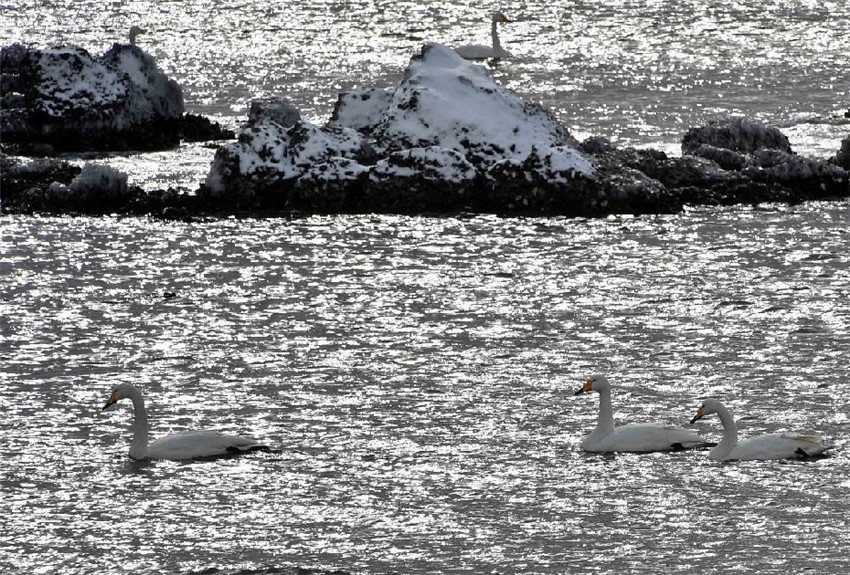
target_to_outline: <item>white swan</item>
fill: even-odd
[[[133,438],[129,452],[130,457],[134,459],[155,459],[180,460],[215,457],[256,450],[265,450],[269,448],[250,438],[211,431],[189,431],[172,434],[148,443],[148,420],[143,397],[141,391],[131,384],[121,384],[114,388],[103,410],[110,408],[120,400],[126,398],[131,399],[134,407]]]
[[[717,413],[724,428],[723,439],[709,452],[709,458],[717,460],[769,460],[793,458],[802,458],[816,456],[821,454],[832,447],[822,443],[820,437],[809,435],[783,434],[768,434],[748,439],[739,443],[737,433],[737,426],[731,413],[720,401],[713,399],[707,399],[698,410],[691,422],[692,424],[706,415]]]
[[[146,33],[146,30],[141,28],[135,25],[130,28],[129,33],[129,39],[130,45],[136,46],[136,39],[138,35]]]
[[[707,446],[706,441],[698,435],[681,427],[657,424],[631,424],[615,428],[611,404],[611,386],[606,377],[601,375],[592,375],[574,395],[592,391],[599,393],[600,399],[600,407],[596,429],[584,439],[581,445],[586,451],[599,452],[644,452],[686,449]]]
[[[501,23],[509,23],[511,22],[502,12],[493,12],[491,19],[492,21],[491,35],[492,39],[492,46],[480,45],[481,44],[466,45],[455,48],[455,52],[465,59],[474,60],[478,59],[501,58],[509,58],[513,56],[502,47],[498,36],[497,25]]]

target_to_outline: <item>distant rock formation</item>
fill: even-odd
[[[463,60],[448,48],[430,43],[411,62],[396,90],[366,89],[340,95],[331,120],[322,127],[303,120],[290,101],[266,99],[252,103],[248,119],[236,141],[218,148],[204,184],[194,194],[165,191],[146,193],[120,182],[120,176],[90,169],[75,187],[66,167],[36,164],[20,165],[7,158],[3,176],[3,211],[54,211],[146,213],[177,218],[226,213],[432,213],[484,212],[504,214],[598,216],[614,213],[671,213],[691,203],[704,205],[799,201],[850,196],[850,138],[846,138],[835,158],[820,160],[794,154],[786,137],[779,130],[745,118],[733,118],[689,130],[682,139],[683,156],[672,158],[659,151],[617,147],[601,137],[578,143],[552,114],[497,84],[485,68]],[[42,169],[46,175],[40,180],[32,174]],[[92,186],[106,188],[100,194]]]
[[[486,68],[465,61],[449,48],[429,43],[411,62],[398,87],[391,92],[373,88],[341,95],[329,123],[321,128],[300,120],[288,126],[281,124],[274,111],[282,106],[265,102],[255,107],[237,142],[219,149],[200,195],[212,201],[235,205],[330,211],[356,211],[447,212],[463,210],[500,211],[534,209],[535,186],[528,187],[527,182],[555,186],[578,180],[593,181],[597,175],[591,162],[577,149],[578,143],[552,114],[538,105],[526,103],[511,91],[497,84]],[[500,185],[498,174],[510,174],[525,190],[512,195],[491,193]]]
[[[153,57],[137,47],[127,44],[116,44],[101,57],[94,57],[82,48],[70,47],[34,49],[16,43],[0,50],[0,67],[2,71],[2,106],[0,110],[0,128],[3,134],[2,142],[5,150],[24,154],[49,155],[55,152],[97,150],[149,150],[170,148],[178,144],[182,136],[197,140],[198,135],[229,136],[207,120],[192,116],[184,120],[184,105],[182,92],[178,84],[159,70]]]

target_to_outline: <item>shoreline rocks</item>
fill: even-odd
[[[832,159],[820,160],[796,155],[782,131],[745,118],[734,118],[687,130],[682,139],[682,157],[669,157],[661,151],[617,147],[601,137],[579,143],[551,113],[497,84],[487,69],[464,60],[446,47],[429,43],[411,62],[395,91],[372,88],[341,94],[329,123],[320,127],[304,120],[290,102],[276,98],[254,101],[237,140],[217,148],[207,179],[194,193],[171,190],[148,192],[120,183],[120,175],[86,166],[80,175],[66,166],[48,163],[23,165],[1,155],[4,213],[54,212],[151,214],[158,217],[186,218],[220,214],[355,213],[448,214],[475,212],[520,215],[601,216],[616,213],[672,213],[690,204],[713,205],[772,202],[794,202],[850,196],[850,135]],[[151,69],[131,46],[114,50],[108,61],[118,61],[129,77]],[[136,107],[164,117],[177,111],[176,100]],[[79,52],[64,52],[72,62],[83,58]],[[71,105],[61,99],[52,106]]]

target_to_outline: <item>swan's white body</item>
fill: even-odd
[[[166,436],[149,443],[148,420],[143,397],[140,390],[131,384],[121,384],[114,389],[103,409],[110,408],[121,399],[128,398],[132,401],[134,410],[133,431],[133,438],[129,452],[130,457],[134,459],[156,459],[179,460],[214,457],[267,448],[253,439],[241,436],[224,434],[216,431],[191,431],[181,432]]]
[[[702,437],[681,427],[657,424],[631,424],[615,428],[611,403],[611,391],[610,384],[604,376],[596,375],[589,378],[582,388],[576,391],[576,395],[594,390],[600,395],[600,407],[596,429],[584,439],[581,445],[586,451],[597,452],[648,452],[686,449],[705,446],[706,442]]]
[[[492,42],[491,46],[477,44],[471,45],[466,45],[455,48],[456,53],[465,59],[471,60],[497,58],[509,58],[513,56],[502,47],[498,36],[497,25],[501,23],[509,23],[510,21],[505,15],[500,12],[494,12],[491,19],[492,23],[491,34]]]
[[[739,442],[736,423],[730,411],[719,401],[712,399],[708,399],[702,405],[693,419],[692,423],[705,416],[717,412],[723,426],[724,432],[723,438],[709,453],[710,458],[716,460],[771,460],[810,457],[820,455],[831,447],[822,443],[821,437],[810,435],[801,435],[784,433],[778,434],[768,434],[759,436]]]

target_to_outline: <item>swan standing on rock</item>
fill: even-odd
[[[716,460],[773,460],[780,459],[813,457],[821,454],[832,447],[824,444],[818,436],[790,434],[769,434],[755,437],[738,443],[737,426],[731,413],[720,401],[713,399],[707,399],[699,409],[691,421],[692,424],[706,415],[717,413],[720,419],[724,429],[723,439],[709,453],[710,458]]]
[[[147,31],[135,25],[130,28],[129,33],[129,44],[135,46],[136,44],[136,39],[138,35],[147,33],[145,32]]]
[[[492,27],[491,32],[492,42],[492,46],[480,45],[481,44],[470,45],[466,45],[455,48],[456,53],[465,59],[471,60],[495,58],[509,58],[513,56],[502,47],[498,36],[497,25],[501,23],[510,23],[511,21],[502,13],[497,11],[492,13]]]
[[[611,386],[606,377],[601,375],[592,375],[574,395],[595,391],[600,395],[600,406],[596,429],[584,439],[581,445],[586,451],[597,452],[643,452],[677,450],[701,447],[708,445],[702,437],[681,427],[657,424],[631,424],[615,428],[611,403]]]
[[[131,384],[121,384],[114,388],[103,410],[110,408],[120,400],[126,398],[131,399],[134,409],[133,438],[129,452],[130,457],[134,459],[153,459],[182,460],[200,458],[207,458],[257,450],[268,450],[269,448],[250,438],[211,431],[189,431],[172,434],[148,443],[148,420],[143,397],[141,391]]]

